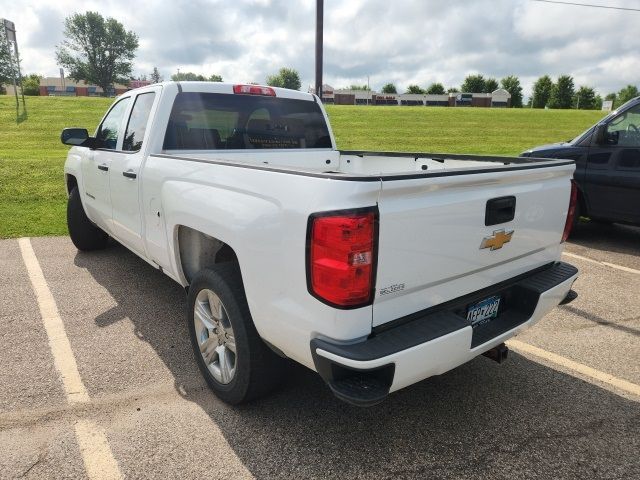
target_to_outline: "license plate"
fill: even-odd
[[[483,300],[469,307],[467,311],[467,319],[472,325],[474,327],[487,323],[498,315],[498,311],[501,298],[498,296],[494,296]]]

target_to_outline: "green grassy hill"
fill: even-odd
[[[558,111],[550,110],[411,107],[369,107],[329,106],[328,111],[339,148],[395,151],[414,151],[516,155],[531,146],[572,138],[602,117],[602,111]],[[65,196],[62,171],[67,148],[59,142],[60,130],[66,126],[85,127],[92,132],[112,100],[99,98],[65,97],[27,97],[27,118],[20,123],[16,122],[15,98],[8,96],[0,96],[0,238],[27,236],[66,234],[65,217]]]
[[[352,106],[329,106],[328,111],[339,148],[344,149],[363,149],[393,151],[415,151],[480,154],[517,155],[528,148],[538,145],[567,140],[573,138],[604,116],[604,112],[597,111],[467,108],[382,106],[378,107]]]

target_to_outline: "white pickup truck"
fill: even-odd
[[[431,376],[441,374],[483,354],[500,361],[507,357],[504,341],[537,322],[556,305],[576,298],[572,288],[578,269],[559,260],[572,223],[576,197],[571,181],[575,162],[552,159],[489,157],[419,153],[391,153],[338,150],[322,104],[315,95],[271,87],[200,82],[168,82],[130,91],[116,99],[91,138],[85,129],[64,129],[61,140],[71,146],[64,169],[68,194],[68,226],[71,239],[79,250],[100,249],[111,237],[185,287],[188,298],[188,324],[197,363],[211,388],[223,400],[235,405],[269,392],[286,374],[286,357],[317,371],[339,399],[361,406],[377,404],[392,392]]]

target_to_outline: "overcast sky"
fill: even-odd
[[[536,78],[544,74],[555,76],[566,73],[573,75],[576,85],[590,85],[603,95],[630,83],[640,86],[640,12],[619,11],[535,2],[531,0],[325,0],[325,18],[324,82],[337,88],[369,82],[374,90],[389,82],[395,83],[401,93],[410,83],[425,86],[439,81],[447,87],[460,85],[467,74],[479,73],[499,79],[510,74],[519,75],[527,96]],[[314,80],[315,0],[173,0],[164,2],[145,0],[57,0],[49,2],[38,0],[0,0],[0,15],[15,22],[24,73],[58,76],[54,47],[63,40],[63,19],[71,13],[91,10],[113,17],[138,34],[140,42],[134,65],[134,76],[149,74],[156,65],[166,80],[176,71],[223,75],[224,81],[261,82],[284,65],[299,70],[305,90]],[[640,8],[640,0],[587,0],[583,3]]]

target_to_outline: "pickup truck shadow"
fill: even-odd
[[[199,405],[217,425],[240,460],[255,478],[532,478],[631,478],[630,471],[640,472],[637,450],[640,416],[638,403],[513,353],[503,366],[481,357],[453,371],[392,394],[383,404],[365,410],[337,401],[316,374],[294,364],[286,373],[288,379],[283,388],[269,397],[243,407],[230,407],[217,400],[200,377],[190,348],[184,317],[185,295],[178,285],[118,245],[98,254],[76,254],[75,265],[87,269],[118,305],[95,319],[97,326],[107,326],[126,317],[134,324],[136,336],[148,342],[175,377],[175,388],[184,398]]]
[[[599,223],[591,221],[580,221],[574,230],[569,240],[570,243],[582,247],[599,250],[607,252],[613,252],[631,255],[640,256],[640,227],[628,226],[629,225]]]

